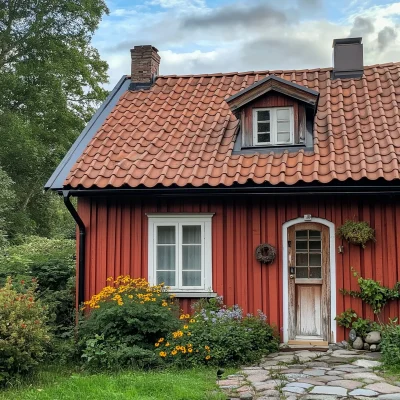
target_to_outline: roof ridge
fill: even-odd
[[[179,75],[175,74],[163,75],[159,75],[158,78],[177,78],[200,77],[206,77],[235,76],[250,75],[263,74],[282,74],[311,72],[324,72],[328,71],[333,70],[333,67],[319,67],[321,68],[292,69],[284,70],[286,69],[268,70],[260,70],[237,72],[239,71],[223,72],[219,72],[203,74],[189,74]],[[370,69],[378,67],[384,67],[392,65],[396,65],[400,66],[400,60],[395,62],[390,62],[378,64],[373,64],[364,66],[364,69]]]

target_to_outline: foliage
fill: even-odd
[[[265,315],[260,312],[258,316],[251,315],[243,316],[242,309],[237,305],[229,308],[221,305],[218,310],[205,308],[194,314],[193,318],[188,314],[181,315],[180,319],[184,322],[180,329],[161,337],[155,344],[158,355],[167,362],[180,366],[208,364],[217,366],[242,364],[256,361],[269,352],[277,350],[279,343],[272,328],[267,324]],[[195,309],[199,309],[199,305],[195,305]]]
[[[353,244],[360,244],[364,248],[366,247],[366,243],[370,240],[375,241],[375,232],[369,225],[366,221],[356,222],[358,221],[347,220],[342,226],[338,228],[337,233],[339,237]]]
[[[14,287],[11,279],[8,279],[4,287],[0,288],[0,383],[3,383],[20,375],[30,372],[43,358],[50,341],[49,331],[46,325],[47,318],[46,313],[46,309],[35,297],[35,292],[38,285],[34,282],[28,286],[24,284],[19,293]]]
[[[399,326],[397,317],[395,320],[391,320],[384,328],[382,332],[381,349],[382,355],[382,359],[386,368],[393,369],[400,370],[400,324]]]
[[[105,369],[110,370],[132,368],[146,368],[154,367],[160,364],[160,360],[152,350],[146,349],[136,345],[129,345],[120,340],[119,341],[109,340],[108,341],[104,340],[104,335],[95,335],[95,337],[86,341],[86,345],[82,353],[82,358],[85,362],[86,367],[93,370],[100,370]]]
[[[107,64],[101,60],[98,52],[91,44],[92,36],[103,16],[108,10],[104,0],[81,1],[71,0],[20,0],[3,0],[0,4],[0,136],[2,140],[0,148],[0,164],[15,183],[13,188],[17,196],[15,212],[10,215],[9,234],[13,237],[18,234],[30,234],[49,235],[53,223],[51,216],[61,204],[42,192],[42,187],[97,107],[107,94],[101,85],[107,81]]]
[[[349,295],[355,298],[360,298],[364,302],[372,307],[374,314],[379,314],[388,301],[400,299],[400,282],[396,283],[393,289],[388,288],[381,285],[381,283],[376,281],[372,279],[366,279],[361,277],[358,272],[351,268],[354,277],[358,277],[358,284],[360,288],[360,291],[355,291],[343,289],[339,291],[345,295]]]
[[[9,218],[12,211],[14,207],[15,198],[15,194],[12,188],[13,182],[9,176],[6,173],[0,166],[0,250],[5,247],[6,243],[6,233],[9,227]]]
[[[173,296],[169,294],[163,284],[152,286],[144,279],[133,279],[128,276],[120,276],[116,280],[108,279],[111,286],[107,286],[85,303],[88,313],[81,321],[79,327],[79,346],[88,366],[102,365],[108,368],[117,368],[125,363],[131,355],[131,364],[138,363],[137,359],[141,353],[152,362],[152,358],[146,350],[153,352],[155,342],[159,337],[164,336],[169,332],[178,328],[179,321],[177,317],[178,310]],[[92,347],[100,348],[99,353],[93,352]],[[104,356],[108,359],[103,361]],[[143,350],[140,354],[139,348]]]
[[[115,373],[104,373],[89,374],[62,366],[47,365],[33,378],[25,379],[23,383],[5,391],[0,391],[0,400],[48,400],[52,399],[65,400],[87,399],[104,400],[116,399],[125,400],[226,400],[226,395],[220,392],[215,384],[216,370],[208,368],[184,369],[179,370],[173,369],[156,370],[152,371],[128,370],[119,371]],[[226,370],[226,374],[235,372]]]
[[[38,289],[42,302],[48,306],[49,310],[50,319],[58,335],[69,332],[74,323],[75,295],[75,241],[67,239],[49,239],[34,236],[25,238],[21,244],[7,247],[4,254],[0,255],[0,282],[4,282],[7,276],[11,275],[16,282],[23,280],[28,281],[32,278],[36,278],[38,283]]]
[[[365,339],[368,333],[372,331],[382,331],[382,325],[368,319],[364,319],[358,316],[356,312],[352,309],[348,309],[343,312],[335,318],[339,325],[344,327],[353,329],[356,331],[357,335]]]
[[[357,314],[354,310],[350,309],[348,309],[335,317],[336,322],[337,320],[338,325],[347,328],[351,328],[352,326],[353,321],[357,318]]]

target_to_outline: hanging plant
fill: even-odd
[[[347,220],[342,226],[338,228],[337,233],[339,237],[353,244],[360,245],[364,248],[366,247],[366,243],[371,240],[375,242],[375,232],[366,221],[356,222],[358,221]]]
[[[262,263],[266,264],[270,264],[275,260],[276,254],[276,249],[272,246],[268,244],[261,244],[256,248],[255,255],[257,260]]]

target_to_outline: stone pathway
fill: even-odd
[[[268,355],[259,365],[252,367],[245,367],[238,373],[218,382],[220,386],[227,394],[227,398],[234,399],[248,399],[267,400],[274,399],[301,400],[361,399],[400,400],[400,382],[387,382],[376,370],[380,365],[379,358],[381,353],[375,353],[353,350],[338,349],[321,352],[302,350],[291,352],[281,352]]]

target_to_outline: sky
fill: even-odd
[[[355,37],[362,36],[364,45],[364,65],[400,61],[400,3],[380,0],[338,0],[334,1],[318,0],[119,0],[106,0],[111,14],[104,17],[91,42],[109,64],[109,88],[113,88],[122,75],[130,73],[130,50],[135,45],[153,45],[158,49],[161,57],[160,74],[169,75],[261,70],[315,68],[332,66],[332,41],[336,38]]]

